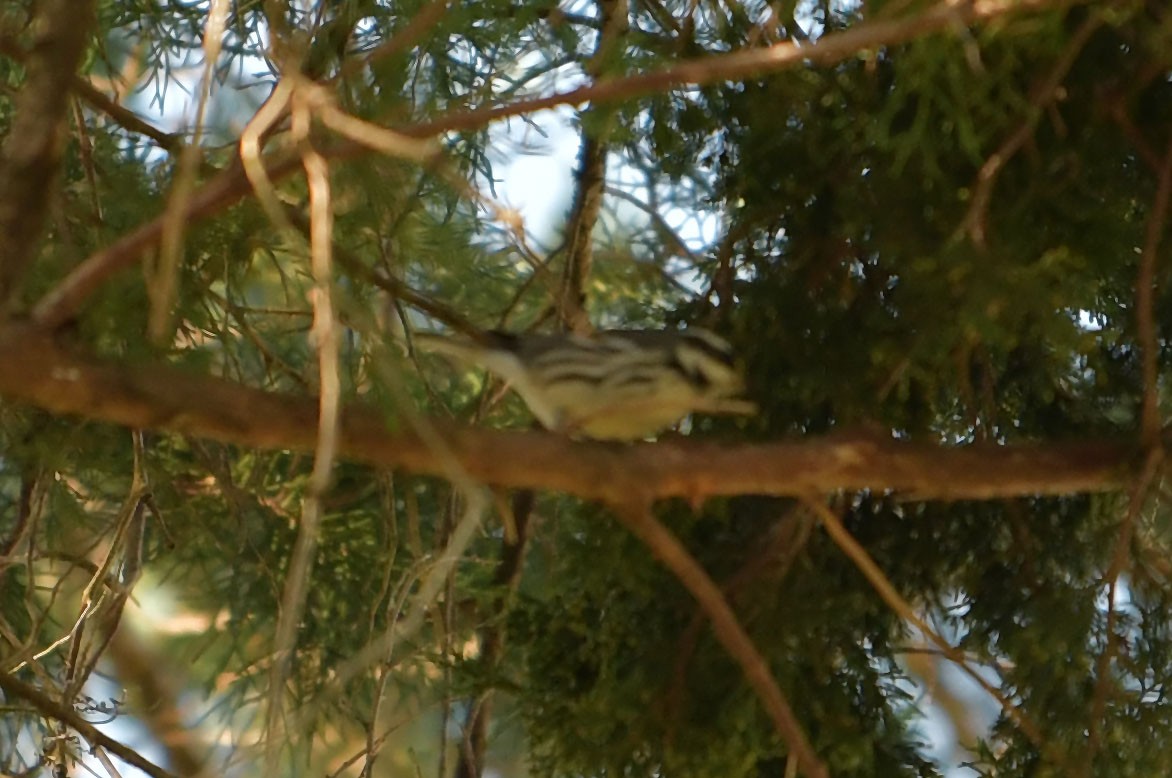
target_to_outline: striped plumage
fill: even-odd
[[[737,397],[745,388],[728,343],[705,329],[694,328],[684,331],[608,330],[590,336],[485,332],[479,341],[436,335],[417,335],[417,345],[483,366],[507,381],[546,428],[597,439],[632,440],[648,437],[669,427],[691,413],[753,413],[754,405]]]

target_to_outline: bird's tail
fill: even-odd
[[[493,346],[485,338],[483,343],[475,338],[463,335],[448,335],[437,333],[423,333],[417,332],[412,335],[410,339],[412,346],[422,351],[453,357],[467,363],[478,364],[483,362],[484,351]]]

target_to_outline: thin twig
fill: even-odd
[[[1164,77],[1167,69],[1154,59],[1152,62],[1140,68],[1138,73],[1130,74],[1126,92],[1107,94],[1104,99],[1105,109],[1109,117],[1116,123],[1120,130],[1139,156],[1150,169],[1158,174],[1162,167],[1163,161],[1157,151],[1151,146],[1135,124],[1128,112],[1127,94],[1141,94],[1145,92],[1153,80]]]
[[[651,220],[652,228],[666,244],[667,251],[673,255],[686,257],[694,264],[699,264],[700,258],[689,248],[684,240],[668,223],[659,209],[628,192],[616,186],[605,186],[605,194],[621,199],[642,211]]]
[[[184,145],[181,134],[168,133],[154,126],[103,93],[88,81],[78,77],[73,81],[72,88],[76,94],[93,108],[103,113],[123,129],[143,135],[154,141],[160,148],[172,153],[179,151]]]
[[[1133,487],[1128,509],[1122,521],[1110,564],[1104,575],[1107,585],[1107,609],[1105,646],[1096,663],[1096,682],[1088,728],[1087,757],[1083,764],[1086,775],[1090,775],[1094,757],[1100,746],[1102,721],[1111,684],[1110,665],[1120,646],[1115,628],[1118,617],[1115,604],[1119,578],[1128,565],[1136,521],[1157,477],[1164,458],[1159,405],[1158,363],[1160,351],[1154,314],[1154,300],[1156,288],[1156,267],[1172,192],[1172,140],[1170,140],[1160,166],[1156,193],[1149,214],[1137,275],[1135,297],[1137,339],[1139,343],[1143,392],[1140,426],[1141,439],[1148,452],[1145,468]]]
[[[404,617],[392,620],[384,632],[368,642],[348,658],[336,665],[328,686],[318,690],[313,702],[298,712],[296,720],[300,725],[310,722],[319,710],[343,693],[354,679],[385,659],[394,646],[413,638],[423,626],[436,600],[443,591],[448,577],[478,533],[490,501],[483,490],[465,481],[457,484],[464,509],[461,518],[456,524],[448,542],[439,555],[429,560],[430,566],[420,581],[409,610]]]
[[[404,50],[413,45],[430,30],[435,27],[447,12],[453,0],[430,0],[410,18],[407,24],[388,39],[360,58],[352,60],[344,64],[340,72],[340,77],[345,78],[372,65],[379,60]]]
[[[703,568],[674,535],[654,517],[649,503],[625,503],[614,505],[616,515],[623,525],[644,543],[694,597],[711,621],[716,638],[741,667],[749,684],[761,699],[779,735],[798,762],[798,771],[811,778],[829,778],[829,772],[815,752],[764,658],[754,644],[718,587]]]
[[[1154,301],[1156,282],[1156,268],[1160,247],[1164,234],[1172,192],[1172,139],[1169,140],[1159,174],[1157,189],[1147,223],[1136,283],[1136,302],[1137,332],[1141,357],[1141,371],[1143,383],[1143,396],[1141,416],[1141,439],[1146,447],[1159,446],[1161,425],[1159,410],[1158,366],[1160,351],[1155,322]]]
[[[98,186],[93,144],[79,101],[76,97],[70,100],[76,131],[78,146],[79,160],[82,166],[92,207],[92,218],[95,224],[100,224],[103,220],[103,211]]]
[[[514,493],[511,505],[504,505],[502,511],[511,515],[503,522],[513,530],[506,530],[500,544],[499,557],[492,581],[494,596],[485,624],[479,631],[481,647],[481,663],[490,677],[497,672],[504,655],[507,643],[506,618],[514,596],[520,584],[532,524],[535,495],[532,490],[520,490]],[[493,709],[491,688],[482,693],[475,702],[467,718],[464,741],[456,767],[455,778],[480,778],[484,771],[487,743],[488,725]]]
[[[81,612],[72,629],[67,664],[65,696],[71,698],[80,692],[115,630],[131,591],[141,571],[141,557],[142,523],[144,519],[144,500],[149,488],[145,474],[145,446],[141,431],[133,431],[132,435],[134,454],[134,468],[129,492],[121,507],[114,524],[114,530],[108,540],[105,555],[95,568],[80,597]],[[123,567],[117,576],[111,573],[119,560]],[[118,584],[117,588],[108,587],[111,579]],[[88,647],[88,654],[82,651]]]
[[[150,124],[114,100],[108,97],[86,78],[75,75],[70,87],[74,93],[93,108],[105,114],[122,128],[151,138],[163,149],[170,152],[178,151],[184,145],[181,136],[165,132]],[[21,63],[27,60],[28,52],[15,40],[8,36],[0,34],[0,54]]]
[[[1133,485],[1127,511],[1122,520],[1112,553],[1112,557],[1104,576],[1107,586],[1107,610],[1104,647],[1096,661],[1095,674],[1095,684],[1089,717],[1086,756],[1081,762],[1081,774],[1088,777],[1093,775],[1094,758],[1101,745],[1101,737],[1107,701],[1113,682],[1111,675],[1111,662],[1118,652],[1120,641],[1116,633],[1118,614],[1116,603],[1119,578],[1127,567],[1130,558],[1136,522],[1158,476],[1163,460],[1163,449],[1154,447],[1150,452],[1144,469]]]
[[[76,315],[85,301],[93,294],[114,274],[134,266],[145,252],[159,244],[165,219],[161,214],[86,258],[33,306],[31,319],[46,330],[56,330]],[[183,216],[190,224],[205,218],[234,204],[252,191],[251,184],[241,165],[233,165],[196,190],[188,201]],[[297,155],[282,153],[264,163],[270,181],[286,178],[301,167]]]
[[[86,721],[70,707],[53,699],[38,689],[19,680],[14,676],[0,669],[0,690],[4,691],[10,702],[16,699],[25,700],[44,716],[64,723],[91,743],[102,747],[114,754],[127,763],[141,770],[153,778],[178,778],[171,773],[146,759],[133,749],[104,734],[93,725]]]
[[[192,140],[180,150],[171,189],[163,216],[164,220],[157,260],[152,267],[147,288],[150,305],[147,328],[148,336],[155,345],[165,347],[173,334],[172,308],[178,293],[179,270],[184,258],[184,240],[187,224],[184,216],[194,189],[202,155],[201,145],[207,108],[228,16],[228,0],[212,0],[206,22],[202,47],[205,61],[200,85]]]
[[[1076,31],[1053,67],[1033,93],[1027,115],[1019,126],[985,162],[978,173],[969,208],[961,226],[961,233],[967,233],[976,245],[982,247],[986,246],[988,206],[999,174],[1004,166],[1032,136],[1033,132],[1045,109],[1060,98],[1060,85],[1090,37],[1104,23],[1099,15],[1093,14],[1086,18]]]
[[[310,204],[310,264],[314,281],[313,296],[314,319],[312,336],[318,355],[320,385],[317,438],[314,450],[314,461],[302,507],[301,519],[288,567],[274,642],[275,654],[271,675],[266,748],[266,773],[275,774],[277,765],[276,727],[281,718],[284,689],[311,581],[323,509],[322,500],[330,486],[333,466],[337,456],[341,398],[339,352],[340,332],[333,301],[333,271],[331,253],[333,237],[333,219],[328,162],[310,146],[309,135],[314,105],[303,99],[304,93],[294,92],[292,99],[293,136],[299,144],[308,183]]]
[[[896,590],[887,577],[867,552],[847,531],[836,514],[820,500],[813,497],[806,497],[805,503],[820,519],[832,539],[860,571],[883,601],[904,621],[914,626],[952,662],[999,703],[1002,709],[1035,746],[1046,751],[1046,745],[1040,730],[1032,720],[999,689],[974,670],[967,662],[963,652],[944,639],[926,622]]]
[[[30,527],[35,524],[35,518],[39,513],[40,504],[34,505],[34,493],[38,485],[38,474],[31,468],[27,468],[21,473],[19,493],[16,506],[16,515],[10,533],[6,538],[0,539],[0,573],[9,565],[14,563],[10,558],[26,537],[31,536]]]
[[[391,580],[398,549],[400,545],[398,534],[399,517],[396,505],[394,476],[391,471],[378,476],[378,487],[381,505],[389,532],[385,559],[381,560],[384,572],[380,589],[377,596],[373,599],[367,631],[367,638],[374,633],[380,605],[386,622],[391,623],[396,620],[401,609],[401,601],[391,595]],[[355,755],[354,759],[364,756],[359,778],[370,778],[375,762],[386,737],[376,737],[375,730],[381,718],[382,706],[386,698],[386,691],[392,675],[392,657],[389,651],[380,667],[373,692],[368,721],[366,725],[366,748]],[[398,591],[405,591],[406,587],[399,585]]]

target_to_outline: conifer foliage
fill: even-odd
[[[1172,10],[1143,0],[778,0],[542,0],[139,3],[132,0],[40,0],[0,8],[0,774],[658,777],[1143,776],[1171,774],[1172,528],[1164,510],[1172,179]],[[529,412],[497,379],[415,349],[415,334],[679,327],[688,322],[723,334],[743,360],[754,417],[693,417],[653,442],[598,443],[531,428]]]

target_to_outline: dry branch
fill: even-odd
[[[1027,495],[1052,495],[1119,489],[1141,459],[1137,443],[1109,440],[1056,443],[951,447],[895,441],[870,435],[842,436],[803,441],[731,445],[678,440],[632,445],[575,442],[554,434],[461,428],[430,421],[446,451],[407,431],[389,432],[385,412],[351,403],[339,424],[338,456],[348,460],[446,477],[456,461],[473,480],[493,485],[554,490],[615,504],[640,499],[749,494],[799,496],[845,489],[893,490],[918,499],[988,499]],[[32,327],[0,329],[0,363],[20,368],[0,371],[0,396],[57,413],[139,428],[169,431],[252,448],[313,452],[318,432],[318,399],[271,393],[164,365],[130,366],[75,356]]]
[[[7,672],[0,670],[0,690],[4,691],[9,707],[19,700],[26,702],[46,717],[66,724],[93,745],[104,748],[153,778],[174,778],[173,774],[155,765],[143,757],[135,750],[106,735],[75,712],[72,706],[59,702],[37,688],[23,682]]]
[[[157,246],[161,240],[166,220],[164,214],[127,233],[113,243],[89,256],[56,286],[35,304],[32,314],[35,321],[50,329],[59,327],[74,317],[88,298],[113,275],[134,266],[145,252]],[[181,215],[190,224],[208,217],[233,205],[251,192],[251,186],[240,164],[234,164],[197,189],[186,202]],[[266,171],[273,180],[286,178],[300,168],[300,159],[294,155],[285,154],[270,162]]]

